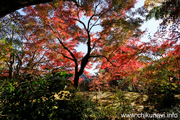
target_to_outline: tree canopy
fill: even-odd
[[[37,46],[43,46],[47,51],[46,53],[47,59],[51,62],[43,64],[47,67],[51,65],[51,69],[54,66],[58,67],[63,66],[68,70],[68,69],[75,72],[74,77],[74,83],[76,87],[78,86],[79,78],[82,74],[89,63],[97,60],[97,58],[103,58],[109,61],[108,55],[107,51],[112,50],[119,45],[130,38],[142,34],[138,28],[140,25],[141,20],[132,18],[126,14],[133,6],[135,2],[133,1],[103,1],[95,0],[93,1],[86,1],[76,4],[72,1],[60,2],[54,5],[50,4],[44,4],[33,6],[28,7],[23,9],[26,15],[24,17],[22,23],[26,28],[26,32],[27,44],[34,44]],[[87,45],[87,53],[77,52],[75,47],[78,47],[80,43]],[[91,30],[98,26],[101,27],[101,31],[94,32]],[[88,19],[86,23],[82,17],[86,17]]]
[[[149,13],[148,14],[147,19],[152,19],[150,18],[155,17],[155,19],[163,19],[163,23],[167,23],[167,22],[169,23],[170,21],[174,21],[179,18],[180,12],[179,13],[180,9],[179,7],[180,5],[180,1],[178,0],[146,0],[145,2],[145,6],[147,7],[151,7],[151,9]]]

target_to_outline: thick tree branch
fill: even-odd
[[[89,31],[87,30],[88,39],[87,46],[88,47],[86,55],[84,56],[81,62],[81,67],[79,72],[80,76],[84,71],[84,69],[88,62],[90,57],[91,49],[91,40]]]
[[[85,30],[86,30],[87,34],[87,40],[88,38],[87,43],[87,49],[88,47],[86,55],[82,58],[80,70],[79,69],[78,73],[80,76],[84,71],[84,69],[88,62],[91,51],[92,50],[91,45],[91,41],[90,32],[84,23],[83,21],[82,23],[82,21],[78,19],[73,19],[79,22],[83,25]],[[89,26],[91,18],[92,20],[93,15],[92,15],[88,22],[88,28]]]

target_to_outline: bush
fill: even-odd
[[[69,80],[66,80],[72,76],[72,75],[65,72],[61,72],[59,73],[50,73],[48,74],[44,77],[27,77],[26,79],[16,80],[18,79],[4,80],[4,86],[1,87],[2,92],[1,95],[2,106],[0,112],[2,119],[3,120],[16,120],[14,119],[23,120],[34,120],[38,119],[51,120],[56,120],[56,119],[60,120],[64,120],[79,119],[83,118],[82,110],[86,108],[85,100],[78,98],[74,96],[69,100],[57,100],[54,95],[64,89],[65,85],[71,84]]]

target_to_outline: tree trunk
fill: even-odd
[[[88,51],[88,52],[83,58],[81,62],[81,67],[79,71],[78,70],[78,63],[77,66],[75,68],[75,74],[74,83],[74,87],[77,89],[79,81],[80,76],[83,74],[85,67],[87,64],[89,59],[90,53],[90,51]]]
[[[14,54],[12,52],[10,55],[10,59],[9,72],[9,79],[12,79],[14,75],[13,72],[14,74]]]
[[[74,86],[77,90],[78,87],[79,79],[81,75],[80,76],[79,72],[77,72],[75,73],[74,82]]]

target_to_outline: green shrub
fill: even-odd
[[[85,107],[86,107],[84,104],[82,99],[78,99],[75,97],[73,97],[69,100],[57,100],[54,95],[64,89],[65,85],[67,85],[71,82],[68,80],[72,75],[65,72],[62,72],[58,73],[50,73],[48,74],[44,77],[27,77],[26,79],[16,80],[18,79],[4,80],[4,86],[1,87],[1,100],[2,102],[0,112],[2,119],[7,120],[16,120],[14,119],[23,120],[34,120],[39,119],[50,120],[54,120],[59,119],[57,120],[72,119],[81,119],[82,117],[82,112]],[[81,109],[81,111],[78,110]],[[37,78],[35,79],[32,78]]]

